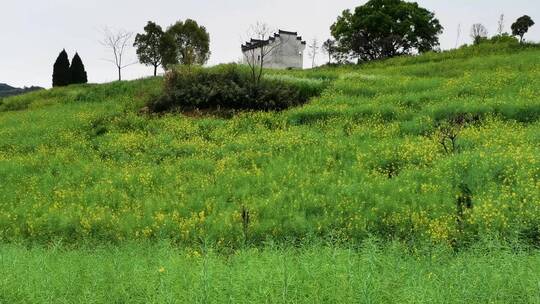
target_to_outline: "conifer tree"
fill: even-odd
[[[53,70],[53,87],[57,87],[66,86],[70,84],[70,64],[68,56],[64,49],[59,55],[54,65]]]
[[[87,73],[86,73],[84,65],[78,53],[76,53],[72,60],[71,65],[69,70],[70,74],[70,84],[83,84],[88,82],[87,77]]]

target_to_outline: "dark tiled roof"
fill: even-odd
[[[297,36],[298,34],[297,32],[293,32],[281,30],[279,30],[279,34],[286,34],[293,35]]]
[[[282,34],[287,35],[292,35],[297,36],[297,40],[301,41],[301,44],[305,45],[307,43],[304,41],[302,41],[302,37],[298,36],[298,32],[293,32],[281,30],[279,30],[278,33],[274,33],[274,35],[265,40],[256,39],[252,39],[241,46],[242,50],[242,51],[246,51],[258,48],[263,46],[269,44],[270,41],[273,41]]]

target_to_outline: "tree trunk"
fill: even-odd
[[[156,65],[154,65],[154,77],[158,76],[157,75],[157,70],[158,66]]]
[[[122,68],[118,67],[118,81],[119,81],[123,80],[121,78],[121,69]]]

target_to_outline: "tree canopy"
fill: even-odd
[[[53,67],[53,74],[52,78],[53,83],[53,87],[57,87],[66,86],[70,84],[70,64],[69,59],[67,53],[65,50],[61,51]]]
[[[153,22],[149,21],[144,28],[144,33],[136,35],[134,45],[140,63],[147,65],[150,65],[154,67],[154,76],[158,75],[157,74],[157,68],[162,65],[162,49],[164,44],[163,41],[164,31],[160,26]]]
[[[208,61],[210,54],[210,37],[205,27],[203,26],[199,26],[197,22],[191,19],[187,19],[185,22],[179,21],[170,27],[167,31],[164,38],[162,51],[163,61],[164,65],[178,64],[178,63],[186,65],[200,64],[202,65]]]
[[[331,27],[331,32],[338,44],[337,50],[344,56],[364,61],[386,58],[417,52],[427,52],[439,45],[438,35],[442,33],[443,28],[433,13],[421,7],[416,3],[412,3],[401,0],[370,0],[364,5],[358,7],[352,12],[346,9]]]
[[[518,18],[516,22],[512,24],[511,28],[514,36],[518,36],[520,37],[520,41],[523,42],[523,38],[526,33],[528,32],[529,28],[533,26],[535,24],[531,17],[527,16],[529,15],[525,15],[519,18]]]
[[[87,75],[83,62],[78,53],[76,53],[72,60],[72,62],[69,70],[70,72],[70,84],[83,84],[88,82]]]
[[[335,41],[331,39],[327,39],[327,40],[323,42],[322,47],[322,51],[326,54],[328,55],[328,62],[330,65],[331,61],[331,60],[336,50]]]

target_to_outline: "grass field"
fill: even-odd
[[[540,255],[534,248],[540,246],[540,50],[535,46],[486,45],[449,52],[389,60],[358,67],[325,68],[305,71],[271,71],[269,77],[286,80],[322,81],[330,83],[322,94],[304,106],[280,112],[241,112],[229,118],[194,113],[153,116],[141,111],[148,99],[161,93],[161,78],[97,85],[70,86],[0,100],[0,277],[0,302],[228,302],[311,303],[315,302],[402,303],[540,303],[540,286]],[[363,243],[374,238],[383,243],[377,251]],[[484,240],[493,239],[502,246],[488,247]],[[517,244],[524,250],[507,249],[505,244]],[[435,260],[430,252],[441,252]]]
[[[425,252],[405,253],[406,249],[397,244],[381,246],[368,241],[361,249],[343,248],[331,248],[327,246],[312,245],[299,249],[288,247],[267,247],[263,250],[254,248],[240,250],[229,256],[201,248],[190,250],[179,250],[166,244],[144,245],[140,243],[87,250],[63,250],[55,247],[26,249],[10,245],[0,248],[0,302],[7,303],[279,303],[540,303],[540,255],[514,251],[489,244],[457,254],[440,247],[424,248]]]

